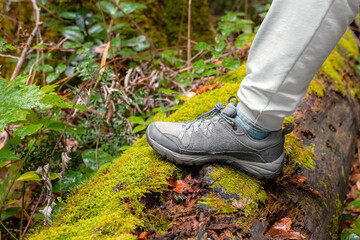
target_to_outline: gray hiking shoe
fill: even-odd
[[[224,107],[221,103],[217,103],[213,109],[197,118],[195,121],[179,122],[155,122],[150,124],[146,132],[146,137],[148,142],[153,149],[170,160],[180,164],[193,165],[198,165],[215,162],[228,163],[259,179],[266,179],[276,177],[282,170],[284,163],[284,134],[282,130],[271,132],[264,140],[255,140],[251,138],[237,121],[235,121],[237,100],[235,96],[231,96],[228,101],[227,107]],[[229,102],[232,98],[236,99],[235,105]]]

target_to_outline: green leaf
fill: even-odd
[[[61,179],[61,188],[63,192],[69,191],[70,190],[78,186],[85,180],[89,178],[92,174],[83,174],[79,171],[67,171],[65,174],[65,178],[63,179]],[[54,193],[56,192],[60,192],[60,182],[58,179],[53,186],[52,192]]]
[[[24,125],[14,130],[14,134],[18,136],[22,139],[26,136],[31,135],[35,133],[41,129],[43,125],[44,124],[33,124],[29,125]]]
[[[74,12],[64,12],[60,13],[60,15],[61,17],[66,19],[75,20],[76,18],[76,13]]]
[[[0,37],[0,52],[8,50],[15,50],[15,47],[13,45],[9,44],[7,44],[7,43],[4,39]]]
[[[97,170],[96,165],[95,154],[96,156],[96,150],[94,149],[87,149],[89,150],[85,150],[82,154],[82,158],[86,166],[90,168],[91,170],[95,171]],[[98,167],[100,167],[104,164],[110,162],[112,162],[113,158],[107,153],[100,149],[98,149],[97,154]]]
[[[62,133],[66,124],[64,122],[56,121],[51,121],[46,128],[50,130],[53,130],[61,133],[61,131]],[[79,135],[83,134],[84,130],[83,128],[79,127],[77,127],[69,125],[66,130],[66,133],[74,134]]]
[[[147,7],[144,5],[139,3],[133,2],[121,2],[119,5],[119,6],[126,14],[130,14],[136,10],[139,9],[144,9]],[[122,16],[122,14],[119,15]]]
[[[201,59],[199,60],[193,64],[193,70],[198,73],[200,73],[204,72],[205,68],[205,63],[203,59]]]
[[[66,65],[64,63],[60,63],[60,65],[59,63],[55,69],[55,72],[59,74],[63,73],[66,69]]]
[[[1,221],[3,221],[15,215],[21,208],[19,207],[11,207],[7,209],[1,213]]]
[[[35,66],[34,69],[41,71],[47,72],[51,72],[54,71],[53,67],[51,65],[45,64],[43,65]]]
[[[133,133],[136,133],[141,131],[145,129],[146,127],[147,126],[140,125],[136,126],[133,130]]]
[[[96,23],[98,24],[94,24],[92,27],[91,26],[88,30],[89,35],[95,37],[99,35],[99,34],[103,32],[104,34],[105,32],[104,25],[100,23]]]
[[[46,82],[49,83],[50,83],[56,80],[59,76],[59,74],[57,73],[50,73],[46,78]]]
[[[44,105],[44,107],[50,107],[57,106],[66,108],[64,100],[65,100],[56,93],[49,93],[51,94],[47,94],[40,100],[40,104]]]
[[[42,92],[46,93],[50,93],[54,91],[58,85],[46,85],[40,89]]]
[[[144,123],[144,119],[140,117],[136,116],[131,116],[127,118],[129,119],[128,120],[133,124],[142,124]]]
[[[219,73],[219,71],[215,69],[211,69],[205,72],[200,76],[204,77],[207,77],[215,75]]]
[[[63,28],[62,33],[63,35],[72,41],[79,42],[83,42],[83,41],[85,37],[84,35],[78,26],[68,26]]]
[[[169,63],[174,64],[174,61],[173,56],[178,56],[179,54],[179,52],[175,50],[167,49],[168,50],[164,50],[162,54],[162,58],[168,61]]]
[[[236,60],[235,60],[232,58],[227,58],[222,61],[221,65],[229,69],[230,70],[235,70],[239,68],[240,66],[240,62]]]
[[[225,41],[221,41],[218,43],[216,43],[215,47],[215,51],[221,52],[222,50],[223,52],[223,48],[224,49],[226,45]]]
[[[27,85],[23,85],[28,77],[29,76],[22,76],[16,78],[10,82],[4,79],[0,79],[0,86],[2,86],[0,89],[0,130],[4,128],[5,125],[13,122],[21,120],[25,120],[26,116],[28,113],[27,109],[31,109],[38,105],[39,100],[40,100],[46,95],[41,91],[40,91],[39,87],[34,85],[29,86]]]
[[[24,182],[31,181],[42,181],[42,179],[34,172],[36,171],[30,171],[23,174],[18,178],[17,177],[16,181]],[[50,178],[51,180],[55,180],[55,179],[59,178],[59,174],[52,172],[50,174]]]
[[[194,49],[198,51],[205,50],[212,50],[212,47],[208,44],[204,42],[201,42],[197,43],[194,47]]]
[[[79,42],[64,42],[63,45],[64,48],[77,48],[81,47],[81,43]]]
[[[192,73],[182,72],[184,73],[181,73],[178,79],[182,79],[193,78],[198,78],[199,76],[199,75]]]
[[[360,240],[360,237],[354,233],[353,234],[350,230],[349,232],[349,229],[344,229],[344,230],[341,234],[341,240]]]
[[[117,150],[118,152],[127,150],[132,146],[123,146],[121,147]]]
[[[116,13],[116,7],[111,3],[107,1],[102,1],[100,2],[101,6],[101,7],[105,13],[109,14],[113,17]]]
[[[360,209],[360,200],[356,200],[349,202],[348,205],[352,205],[354,207],[352,208]]]
[[[171,95],[173,94],[178,95],[182,95],[182,93],[169,89],[160,88],[159,91],[160,92],[161,92],[167,95]]]
[[[121,42],[123,46],[132,47],[138,52],[142,51],[150,47],[150,45],[149,43],[143,35]]]

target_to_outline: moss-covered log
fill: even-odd
[[[293,229],[310,239],[335,239],[337,235],[338,225],[345,188],[358,130],[358,119],[357,84],[353,69],[353,58],[358,55],[357,45],[348,31],[315,78],[305,98],[293,117],[289,117],[286,121],[295,123],[295,130],[286,137],[285,149],[288,160],[282,174],[275,181],[261,182],[225,165],[209,165],[202,168],[180,168],[162,158],[148,146],[144,137],[139,140],[112,164],[70,194],[62,207],[63,211],[56,215],[52,227],[37,226],[27,238],[31,239],[136,239],[140,232],[151,232],[149,239],[185,239],[198,237],[198,239],[221,239],[238,236],[243,238],[264,239],[270,226],[276,221],[284,217],[290,217],[293,222]],[[245,75],[245,66],[221,78],[223,87],[196,96],[188,101],[166,121],[183,121],[195,118],[202,113],[211,109],[217,101],[226,103],[228,96],[235,94],[241,80]],[[185,183],[184,191],[175,191],[172,180],[184,179]],[[309,177],[305,183],[303,176]]]

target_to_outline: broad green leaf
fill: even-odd
[[[180,74],[179,79],[194,78],[198,78],[199,76],[199,75],[192,73],[190,73],[184,72]]]
[[[86,166],[90,168],[91,170],[96,171],[97,169],[96,158],[95,160],[96,153],[96,149],[87,149],[89,150],[85,150],[82,154],[82,158]],[[97,153],[97,157],[98,167],[100,167],[104,164],[107,163],[112,162],[113,158],[107,153],[100,149],[98,149]]]
[[[0,52],[8,50],[15,50],[15,48],[12,44],[8,44],[4,39],[0,37]]]
[[[179,55],[179,52],[175,50],[167,49],[168,50],[164,50],[162,54],[162,58],[166,60],[170,63],[172,64],[174,63],[173,58],[173,56],[175,56]]]
[[[24,125],[14,130],[14,134],[18,136],[22,139],[26,136],[31,135],[35,133],[42,128],[43,124],[32,124],[30,125]]]
[[[350,231],[347,230],[349,229],[345,229],[341,234],[341,240],[360,240],[360,237],[354,233],[353,233]]]
[[[122,46],[129,47],[133,47],[134,49],[135,50],[139,52],[144,50],[150,47],[150,45],[149,43],[144,36],[140,35],[142,36],[135,37],[128,40],[124,41],[121,42]]]
[[[76,16],[76,13],[74,12],[64,12],[60,13],[60,15],[61,17],[66,19],[75,20]]]
[[[221,41],[218,43],[216,43],[215,47],[215,51],[221,52],[222,50],[223,52],[223,48],[224,49],[226,45],[225,41]]]
[[[147,7],[144,5],[139,3],[133,2],[121,2],[119,5],[119,6],[126,14],[130,14],[136,10],[139,9],[144,9]],[[120,16],[122,15],[121,13]]]
[[[94,37],[103,32],[105,33],[104,25],[100,23],[98,23],[94,25],[88,29],[88,32],[90,36],[94,36]]]
[[[21,120],[24,120],[28,112],[27,110],[33,108],[38,105],[39,100],[40,100],[46,95],[38,88],[40,87],[32,85],[30,86],[26,85],[22,85],[26,80],[28,76],[16,77],[12,82],[10,82],[4,79],[0,79],[0,86],[6,86],[1,88],[0,89],[0,130],[4,128],[6,124]]]
[[[3,221],[15,215],[21,208],[19,207],[11,207],[7,209],[1,213],[1,221]]]
[[[78,26],[68,26],[63,28],[62,33],[63,35],[72,41],[79,42],[83,42],[83,41],[85,37],[84,35]]]
[[[194,46],[194,49],[198,51],[205,50],[211,50],[212,48],[210,45],[204,42],[200,42]]]
[[[56,121],[51,121],[46,128],[47,129],[56,131],[61,133],[61,131],[62,133],[66,124],[64,122]],[[79,135],[83,134],[84,130],[83,128],[79,127],[77,127],[69,125],[66,130],[66,133],[75,134]]]
[[[140,117],[136,116],[131,116],[127,118],[129,119],[128,120],[133,124],[142,124],[144,123],[144,119]]]
[[[66,108],[65,103],[63,98],[61,97],[56,93],[49,93],[51,94],[47,94],[40,100],[40,104],[44,105],[44,107],[50,107],[55,106],[62,107]]]
[[[59,63],[55,69],[55,71],[58,75],[59,74],[63,73],[66,69],[66,65],[64,63],[60,63],[60,65]]]
[[[212,70],[209,70],[205,72],[200,76],[204,77],[207,77],[215,75],[219,73],[219,71],[214,69],[210,69]]]
[[[18,178],[17,177],[16,181],[24,182],[31,181],[42,181],[42,179],[34,172],[36,171],[30,171],[23,174]],[[55,179],[59,178],[59,174],[52,172],[50,172],[50,178],[51,180],[55,180]]]
[[[64,48],[77,48],[81,47],[81,43],[79,42],[64,42],[63,45]]]
[[[227,58],[222,61],[221,65],[229,69],[230,70],[235,70],[239,68],[240,66],[240,62],[239,60],[235,60],[232,58]]]
[[[143,125],[139,125],[137,126],[133,129],[133,133],[136,133],[141,131],[145,129],[147,127]]]
[[[199,60],[193,64],[193,70],[198,73],[200,73],[204,72],[205,68],[205,63],[203,59],[201,59]]]
[[[57,73],[50,73],[46,78],[46,82],[49,83],[50,83],[56,80],[59,76],[59,74]]]
[[[111,15],[113,17],[116,13],[116,7],[111,3],[107,1],[102,1],[100,2],[102,10],[106,13]]]
[[[40,89],[42,92],[46,93],[50,93],[54,91],[58,85],[46,85]]]
[[[132,146],[123,146],[121,147],[117,150],[118,152],[127,150]]]
[[[92,174],[83,174],[79,171],[67,171],[65,174],[65,178],[63,179],[61,179],[61,190],[64,192],[68,191],[78,186],[85,180],[89,178]],[[55,193],[56,192],[60,192],[60,180],[58,180],[54,183],[52,191]]]
[[[40,65],[33,68],[40,71],[48,72],[50,72],[54,71],[53,67],[51,65],[45,64],[44,65]]]

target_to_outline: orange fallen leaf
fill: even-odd
[[[176,180],[175,182],[170,179],[171,180],[168,180],[170,186],[175,188],[172,190],[180,194],[182,194],[187,191],[191,192],[192,191],[193,191],[191,187],[183,180]]]
[[[286,217],[274,223],[272,227],[270,229],[268,233],[272,236],[281,235],[285,235],[290,230],[292,222],[290,218]]]
[[[298,177],[297,181],[300,183],[306,182],[305,181],[309,178],[307,177],[302,176]]]
[[[149,237],[150,233],[148,232],[144,232],[140,233],[140,234],[138,238],[138,240],[145,240]]]
[[[206,92],[206,91],[215,89],[219,84],[219,82],[216,82],[216,83],[209,85],[204,85],[203,87],[193,90],[196,94],[200,94]]]

